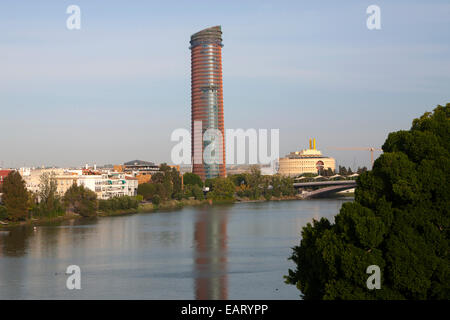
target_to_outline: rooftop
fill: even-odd
[[[213,27],[207,28],[196,33],[192,35],[191,36],[191,40],[190,42],[192,46],[200,43],[207,42],[216,42],[221,43],[222,39],[222,35],[221,26],[215,26]]]
[[[124,165],[127,166],[155,166],[155,163],[141,160],[132,160],[134,161],[125,162]]]

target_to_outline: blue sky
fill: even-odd
[[[68,1],[5,1],[0,3],[0,166],[8,167],[49,165],[74,166],[86,163],[122,163],[136,158],[158,162],[170,161],[170,133],[177,128],[190,128],[190,35],[206,27],[221,25],[223,32],[223,67],[225,128],[280,128],[280,155],[307,147],[309,137],[316,137],[318,149],[336,158],[339,164],[348,166],[369,165],[369,153],[362,151],[335,151],[329,147],[381,147],[389,132],[409,128],[413,118],[450,101],[450,1],[235,1],[91,1],[72,0]],[[66,9],[71,3],[81,7],[81,30],[69,31],[66,27]],[[371,31],[366,28],[366,7],[376,3],[381,9],[381,30]]]

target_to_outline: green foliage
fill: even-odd
[[[39,201],[39,203],[34,205],[32,210],[33,214],[33,217],[55,217],[60,216],[65,214],[65,208],[60,198],[57,194],[57,184],[54,173],[48,173],[46,172],[41,175],[40,179],[39,190],[37,193],[37,198]]]
[[[206,187],[211,189],[213,186],[214,180],[213,178],[209,178],[207,179],[206,179],[204,184],[205,186]]]
[[[161,199],[159,195],[154,195],[154,197],[152,199],[152,203],[157,206],[161,203]]]
[[[296,194],[295,188],[293,186],[293,179],[288,177],[283,177],[278,175],[270,176],[262,176],[259,167],[252,167],[250,173],[237,174],[229,176],[228,179],[233,183],[237,190],[236,192],[237,196],[249,198],[255,200],[263,199],[269,200],[273,197],[292,196]]]
[[[98,200],[98,209],[101,211],[107,212],[121,210],[137,209],[139,204],[139,200],[135,197],[125,196],[121,196],[105,200],[104,199]]]
[[[17,221],[26,219],[28,215],[28,203],[29,195],[27,189],[26,191],[25,183],[21,176],[19,172],[13,171],[3,180],[3,193],[2,200],[8,213],[8,219],[12,221]]]
[[[410,130],[390,133],[383,147],[384,153],[375,161],[372,171],[361,170],[355,193],[355,201],[343,205],[333,224],[323,218],[303,228],[300,245],[295,247],[291,258],[297,266],[296,271],[290,270],[285,282],[296,285],[306,299],[448,299],[450,295],[449,221],[450,199],[450,105],[436,107],[433,113],[427,113],[414,121]],[[366,268],[370,265],[378,265],[381,270],[381,290],[368,290],[366,286]]]
[[[153,196],[157,195],[163,200],[167,200],[175,198],[179,198],[179,194],[181,194],[181,177],[179,172],[174,168],[169,167],[165,164],[160,164],[160,171],[153,175],[152,178],[151,183],[145,183],[139,185],[137,190],[138,194],[142,195],[145,200],[152,200]]]
[[[200,177],[196,174],[188,172],[185,172],[183,176],[183,182],[185,186],[188,185],[196,185],[200,187],[200,188],[203,187],[203,182]]]
[[[217,177],[217,178],[212,179],[212,189],[213,190],[208,193],[208,197],[209,199],[222,201],[225,200],[229,201],[234,200],[235,187],[232,181],[229,179],[221,177]]]
[[[4,206],[0,205],[0,220],[4,220],[8,218],[8,214],[6,208]]]
[[[201,187],[197,185],[194,185],[192,188],[192,196],[194,196],[196,200],[204,200],[204,195],[203,191]]]
[[[231,175],[230,178],[234,184],[234,185],[238,187],[242,185],[248,184],[248,175],[244,174],[234,174],[236,175]]]
[[[67,190],[64,196],[64,201],[66,205],[69,210],[80,215],[84,217],[90,217],[96,215],[97,207],[97,197],[96,193],[88,189],[83,186],[78,186],[74,184],[72,187]]]
[[[151,200],[151,199],[156,192],[156,184],[154,183],[144,183],[138,185],[137,193],[142,196],[144,200]]]

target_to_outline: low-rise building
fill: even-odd
[[[123,173],[110,173],[112,174],[90,175],[86,175],[78,176],[77,184],[80,186],[82,185],[86,188],[90,189],[96,193],[98,199],[109,199],[114,197],[127,196],[137,196],[137,185],[138,187],[137,179],[132,177],[128,177]]]
[[[19,171],[24,179],[27,190],[38,194],[42,182],[41,178],[43,174],[49,174],[52,179],[54,179],[57,187],[56,192],[59,196],[63,196],[72,185],[82,185],[93,191],[97,194],[98,199],[109,199],[113,197],[126,196],[137,196],[138,179],[130,176],[124,173],[102,173],[84,169],[80,170],[74,170],[55,168],[57,169],[41,169],[21,168]]]
[[[12,171],[13,170],[0,170],[0,185],[2,185],[4,180]]]
[[[114,171],[119,172],[125,173],[138,179],[138,184],[147,183],[151,181],[152,175],[160,171],[159,165],[152,162],[145,161],[139,160],[135,160],[124,163],[123,165],[114,165]],[[179,166],[177,168],[179,171]]]

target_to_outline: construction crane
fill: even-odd
[[[379,148],[369,147],[363,148],[365,147],[358,148],[360,147],[354,147],[342,148],[336,147],[332,147],[329,149],[336,150],[346,150],[351,151],[355,150],[358,151],[369,151],[371,156],[371,165],[373,168],[374,160],[374,151],[383,151],[383,150]]]

